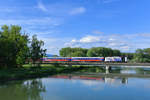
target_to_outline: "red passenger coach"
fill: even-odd
[[[71,58],[67,57],[45,57],[47,58],[43,58],[42,61],[45,62],[67,62],[71,60]]]

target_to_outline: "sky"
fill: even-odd
[[[22,31],[27,33],[31,36],[35,33],[39,38],[45,42],[45,48],[47,49],[47,53],[52,54],[59,54],[59,50],[64,47],[80,47],[84,48],[99,47],[108,47],[114,49],[118,49],[124,52],[135,52],[136,49],[141,48],[150,48],[150,15],[149,10],[150,12],[150,0],[0,0],[0,26],[5,25],[19,25],[22,27]]]

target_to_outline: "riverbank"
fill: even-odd
[[[38,67],[31,67],[31,65],[27,64],[25,65],[21,68],[4,69],[0,69],[0,82],[4,81],[17,80],[22,80],[26,79],[35,78],[46,77],[52,75],[64,73],[71,73],[76,71],[81,72],[92,72],[105,73],[105,69],[102,65],[102,67],[98,66],[94,66],[94,69],[93,66],[77,65],[67,66],[69,65],[64,66],[66,65],[59,66],[48,64],[42,64],[40,68]],[[117,68],[126,67],[128,68],[130,67],[128,66],[116,66],[116,65],[113,67]],[[140,66],[133,66],[131,67],[129,68],[141,68],[140,67]],[[142,68],[149,68],[149,66],[141,66]]]
[[[73,72],[81,69],[83,67],[71,67],[61,66],[57,67],[53,66],[43,66],[39,68],[40,67],[31,67],[27,65],[28,66],[26,66],[22,68],[5,69],[0,69],[0,81],[4,81],[17,80],[21,80],[33,78],[37,78],[44,77],[56,74],[65,73]]]

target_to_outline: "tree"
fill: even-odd
[[[144,63],[145,62],[150,62],[150,55],[146,52],[145,51],[149,49],[143,49],[145,50],[139,49],[137,49],[135,54],[134,57],[133,61],[138,62]]]
[[[121,56],[121,54],[120,50],[113,50],[113,56]]]
[[[69,47],[65,47],[67,48],[62,48],[59,52],[61,57],[70,57],[71,55],[72,49]]]
[[[87,51],[89,50],[82,48],[72,48],[71,53],[71,57],[86,57]]]
[[[67,48],[63,48],[58,52],[60,52],[60,56],[65,57],[86,57],[86,56],[88,49],[80,48],[75,48],[65,47]]]
[[[24,33],[23,35],[21,32],[21,27],[19,26],[13,25],[9,27],[10,26],[5,25],[3,26],[2,27],[2,31],[0,31],[0,59],[1,62],[0,65],[8,68],[9,66],[9,68],[22,66],[22,64],[26,61],[24,60],[28,57],[27,56],[29,50],[28,45],[29,40],[28,42],[28,35]]]
[[[36,61],[40,60],[40,58],[43,58],[41,57],[46,56],[46,49],[41,48],[44,46],[44,42],[42,40],[38,40],[36,35],[33,35],[32,38],[30,50],[30,56],[33,62],[34,65]],[[40,66],[40,62],[39,61],[38,66]]]
[[[102,57],[113,56],[113,50],[111,48],[99,47],[94,47],[90,49],[89,49],[87,53],[87,56],[90,57]]]
[[[135,53],[121,53],[122,58],[123,57],[127,57],[129,59],[127,60],[132,60],[134,57]]]
[[[145,54],[150,55],[150,48],[147,48],[143,50]]]
[[[92,47],[94,48],[89,49],[87,53],[87,56],[90,57],[95,57],[104,56],[102,55],[103,51],[101,50],[100,49],[100,48]]]

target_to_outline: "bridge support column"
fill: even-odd
[[[109,74],[110,72],[111,67],[108,65],[107,64],[105,68],[106,70],[106,74]]]

